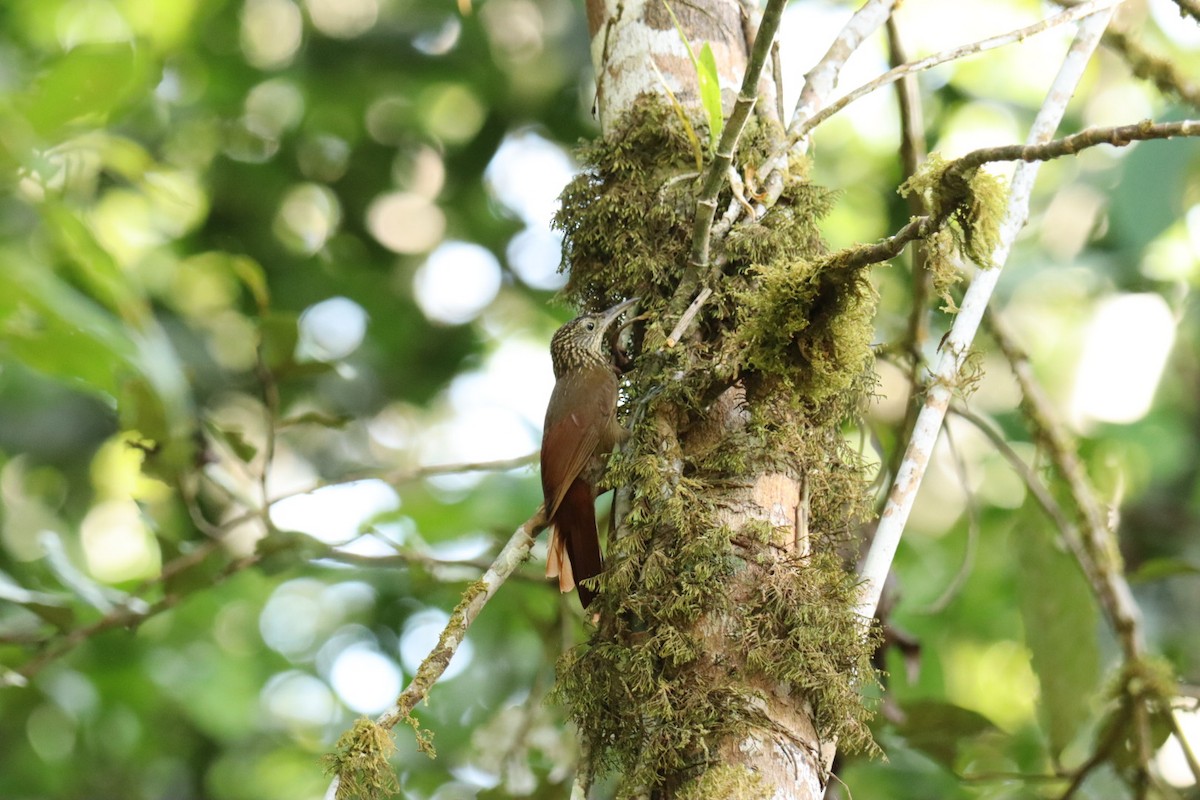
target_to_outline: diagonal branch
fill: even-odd
[[[857,611],[868,621],[873,617],[885,581],[951,399],[957,377],[1013,242],[1027,217],[1030,193],[1039,167],[1039,162],[1024,162],[1017,167],[1000,231],[999,242],[990,257],[995,268],[978,271],[963,300],[961,309],[943,347],[904,459],[897,474],[862,570],[864,589]],[[1029,133],[1028,144],[1036,145],[1050,139],[1080,78],[1112,15],[1112,9],[1108,8],[1084,19]]]
[[[906,75],[925,70],[964,57],[1011,44],[1055,27],[1078,20],[1093,13],[1119,5],[1124,0],[1092,0],[1072,7],[1032,25],[932,55],[914,62],[900,65],[859,87],[804,119],[794,118],[789,128],[789,147],[800,141],[813,129],[854,101],[898,80]]]

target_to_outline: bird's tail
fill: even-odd
[[[583,480],[576,479],[568,489],[554,514],[548,552],[546,576],[559,579],[560,591],[566,592],[578,587],[581,604],[585,609],[595,596],[596,591],[576,582],[601,574],[603,565],[596,524],[593,492]]]

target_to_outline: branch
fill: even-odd
[[[151,617],[176,606],[191,594],[168,593],[148,607],[133,594],[129,600],[115,607],[96,622],[73,630],[51,644],[47,644],[40,653],[17,669],[0,676],[0,686],[26,681],[54,661],[100,633],[120,627],[135,627]],[[205,588],[210,588],[260,561],[258,555],[251,555],[232,561],[208,582]],[[192,563],[190,555],[182,557],[175,561]],[[163,578],[168,571],[164,570]]]
[[[1181,15],[1189,15],[1200,23],[1200,3],[1195,0],[1173,0],[1179,6]]]
[[[805,135],[800,131],[823,104],[836,86],[841,69],[865,38],[874,32],[890,17],[896,0],[868,0],[851,17],[823,57],[804,77],[805,82],[788,128],[789,147]],[[807,129],[811,131],[812,125],[807,125]]]
[[[1104,35],[1103,43],[1122,56],[1135,76],[1151,82],[1164,94],[1173,95],[1194,106],[1200,107],[1200,86],[1192,82],[1172,62],[1152,53],[1130,37],[1129,31],[1114,27]]]
[[[1092,568],[1085,564],[1085,570],[1113,628],[1117,632],[1127,662],[1136,662],[1145,656],[1145,645],[1140,613],[1118,562],[1117,547],[1104,510],[1090,482],[1072,439],[1034,375],[1028,359],[1016,345],[1014,338],[997,314],[989,312],[987,318],[990,332],[1008,361],[1021,390],[1028,416],[1057,471],[1066,484],[1083,522],[1082,536],[1079,542]]]
[[[1093,0],[1072,7],[1032,25],[939,53],[894,68],[873,80],[855,89],[806,119],[794,118],[788,132],[788,144],[789,148],[804,138],[810,131],[854,101],[909,74],[928,69],[941,64],[1017,42],[1036,34],[1104,10],[1113,8],[1125,0]]]
[[[961,309],[948,336],[933,374],[932,381],[903,461],[895,479],[863,568],[864,591],[856,611],[867,620],[872,619],[885,581],[952,396],[952,389],[1013,242],[1027,217],[1030,192],[1039,167],[1038,161],[1017,166],[997,245],[990,258],[995,268],[978,271],[964,297]],[[1108,8],[1084,19],[1029,133],[1028,143],[1034,145],[1049,140],[1060,121],[1066,106],[1113,12]]]
[[[381,715],[376,721],[379,725],[391,730],[399,721],[407,719],[415,706],[424,699],[445,670],[465,637],[469,627],[482,609],[508,577],[527,559],[535,538],[547,524],[543,507],[539,507],[533,516],[519,526],[479,581],[469,587],[450,617],[436,646],[422,662],[411,682],[403,691],[392,708]]]
[[[274,497],[268,503],[268,507],[290,498],[312,493],[324,488],[367,480],[380,480],[393,487],[414,481],[437,476],[479,471],[506,471],[532,464],[538,459],[539,453],[534,452],[522,456],[495,461],[455,463],[398,469],[381,472],[375,468],[346,473],[336,478],[319,480],[304,488],[288,491]],[[263,510],[254,509],[222,522],[219,529],[226,531],[259,517]]]
[[[972,171],[989,162],[1006,161],[1022,161],[1028,164],[1075,154],[1086,148],[1106,144],[1121,148],[1135,141],[1200,136],[1200,120],[1184,120],[1179,122],[1157,123],[1147,121],[1121,126],[1090,128],[1060,139],[1034,144],[1001,146],[976,150],[948,164],[941,178],[942,187],[959,183]],[[854,268],[889,260],[899,255],[908,243],[926,238],[941,228],[953,214],[956,209],[952,206],[942,210],[941,214],[915,217],[893,235],[873,244],[855,246],[830,255],[823,264],[827,267]],[[998,250],[1006,254],[1011,242]],[[1014,175],[1013,186],[1015,191],[1017,179]]]

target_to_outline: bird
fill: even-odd
[[[617,421],[619,373],[607,346],[607,331],[625,310],[638,301],[634,297],[601,312],[581,315],[559,328],[551,339],[551,357],[556,380],[546,412],[540,459],[546,519],[551,529],[545,576],[558,579],[561,593],[577,587],[581,604],[586,610],[597,592],[578,582],[599,575],[603,567],[594,506],[608,453],[629,435]]]

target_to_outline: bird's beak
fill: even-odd
[[[616,305],[603,312],[600,321],[599,331],[605,330],[627,309],[639,301],[640,298],[634,297]]]

